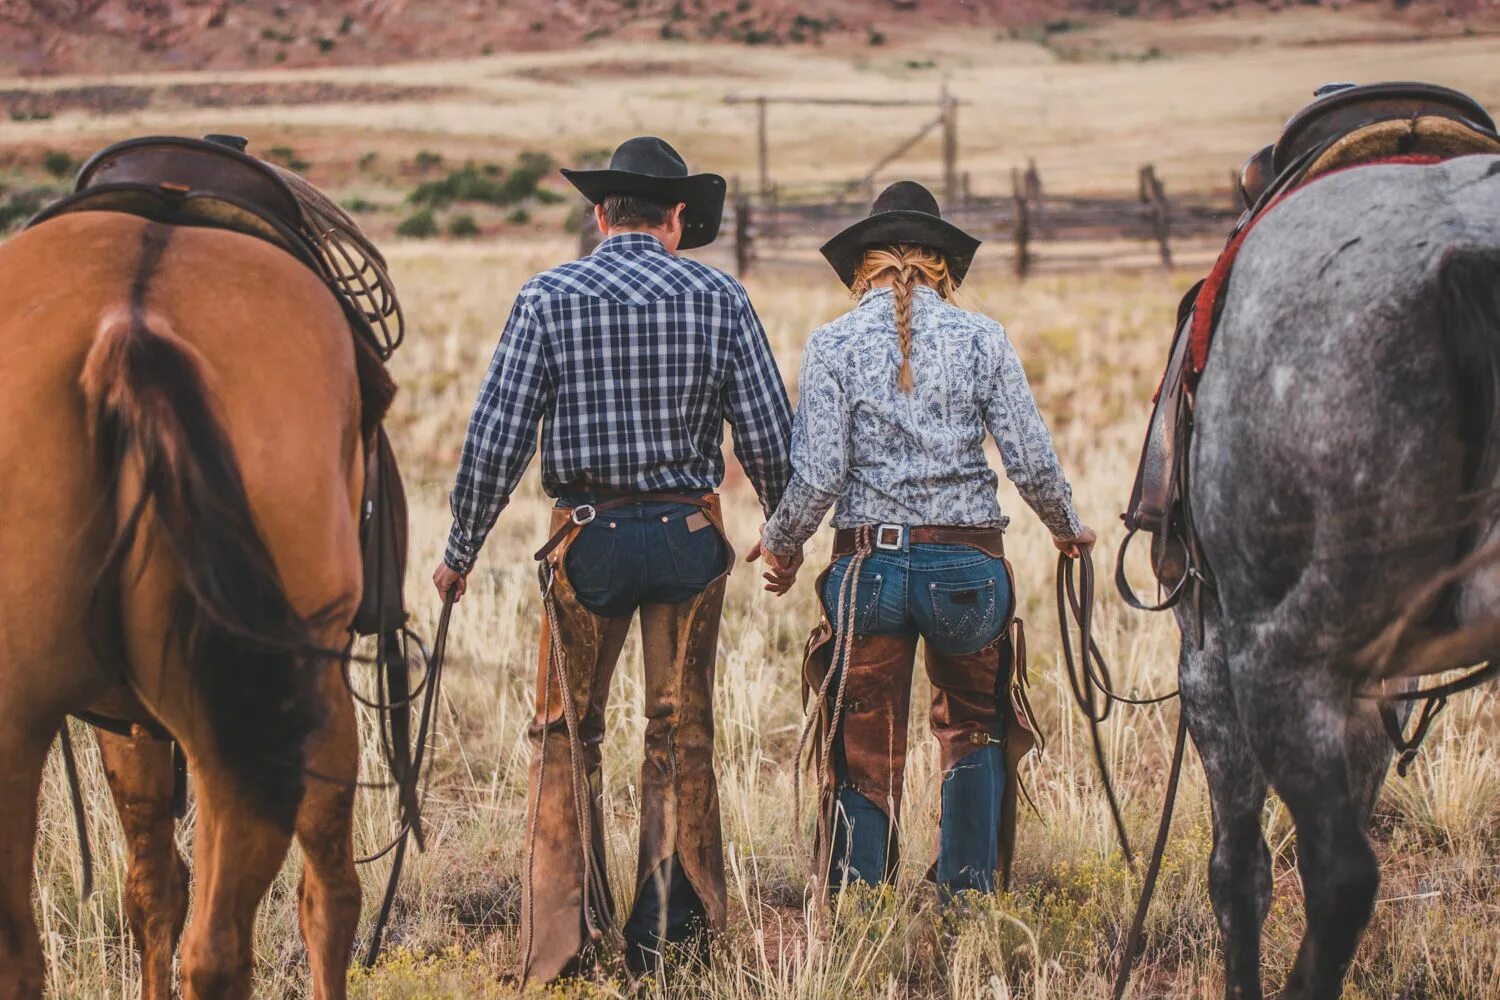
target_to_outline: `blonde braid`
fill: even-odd
[[[851,291],[857,297],[864,295],[878,279],[890,276],[898,337],[902,360],[898,378],[898,387],[906,394],[914,390],[914,373],[911,362],[912,344],[912,301],[914,287],[920,283],[932,288],[945,300],[950,298],[956,287],[945,259],[935,251],[923,246],[907,244],[868,250],[851,285]]]
[[[911,362],[912,342],[912,303],[913,289],[917,279],[917,270],[909,264],[905,264],[895,274],[893,282],[893,300],[899,346],[902,360],[898,378],[898,386],[903,393],[910,394],[914,388],[914,376]]]

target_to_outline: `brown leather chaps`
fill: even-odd
[[[531,745],[522,911],[522,981],[545,982],[583,970],[606,940],[618,946],[620,936],[605,866],[600,754],[610,682],[630,625],[630,618],[604,618],[583,608],[566,576],[565,559],[576,531],[548,554],[543,572],[547,615],[543,622],[535,716],[529,730]],[[641,812],[636,893],[674,856],[706,912],[710,932],[723,929],[726,896],[718,795],[712,759],[713,741],[712,696],[719,624],[728,570],[693,598],[674,604],[640,605],[645,683],[645,755],[640,784]],[[723,535],[717,497],[704,513]],[[568,511],[554,512],[553,532],[567,523]]]
[[[941,768],[945,774],[964,757],[993,741],[1004,744],[1006,766],[999,835],[999,885],[1008,884],[1015,835],[1019,761],[1036,746],[1033,721],[1025,699],[1024,630],[1016,618],[997,640],[977,652],[959,655],[940,653],[927,646],[924,663],[933,689],[928,724],[940,747]],[[879,808],[891,822],[891,842],[887,855],[887,878],[893,877],[899,858],[899,831],[914,663],[918,636],[914,634],[855,634],[850,638],[841,707],[833,696],[817,707],[820,738],[836,725],[836,740],[844,759],[844,782]],[[827,884],[830,870],[838,784],[831,755],[821,771],[814,877]],[[825,615],[809,639],[804,664],[804,698],[816,697],[832,664],[834,628]],[[816,585],[822,594],[826,570]]]

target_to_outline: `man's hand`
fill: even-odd
[[[1070,558],[1077,559],[1083,554],[1084,550],[1091,548],[1097,541],[1097,534],[1085,525],[1078,534],[1070,538],[1053,537],[1053,543],[1058,550],[1064,553]]]
[[[778,596],[787,593],[794,583],[803,561],[803,555],[800,551],[791,557],[782,557],[765,547],[763,539],[758,540],[746,556],[746,562],[754,562],[764,557],[767,569],[763,576],[767,582],[764,589]]]
[[[446,599],[451,590],[455,604],[463,597],[466,591],[466,575],[452,569],[444,562],[440,562],[433,575],[433,581],[441,597]]]

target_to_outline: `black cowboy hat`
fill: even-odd
[[[668,143],[657,137],[645,136],[629,139],[617,148],[607,169],[579,170],[565,168],[561,172],[591,203],[598,204],[611,194],[641,195],[673,204],[684,203],[684,231],[680,249],[692,249],[709,244],[716,238],[721,222],[727,186],[723,177],[712,173],[690,174],[684,160]]]
[[[981,242],[942,218],[937,200],[923,185],[911,181],[899,181],[889,186],[876,198],[869,216],[843,230],[823,245],[821,251],[846,285],[852,286],[859,266],[868,250],[900,244],[913,244],[929,248],[941,254],[946,260],[955,285],[961,283]]]

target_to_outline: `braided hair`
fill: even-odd
[[[888,247],[868,250],[856,273],[851,289],[855,297],[863,296],[878,280],[889,278],[892,289],[898,341],[902,359],[897,385],[904,394],[914,390],[914,375],[911,363],[912,342],[912,304],[914,287],[920,283],[932,288],[944,299],[950,298],[956,286],[945,259],[936,250],[912,244],[899,244]]]

